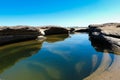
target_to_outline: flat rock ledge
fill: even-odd
[[[97,41],[106,43],[110,44],[107,46],[110,47],[113,52],[119,54],[120,54],[120,23],[105,23],[107,24],[95,25],[89,25],[89,35],[92,40],[93,38],[95,42],[95,39]],[[99,44],[101,44],[100,42]]]

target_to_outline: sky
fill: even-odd
[[[120,0],[0,0],[0,26],[8,26],[23,25],[40,26],[52,25],[68,27],[74,26],[78,26],[85,27],[89,25],[90,24],[98,24],[112,22],[120,22]]]

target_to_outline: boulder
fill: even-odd
[[[45,32],[44,30],[45,35],[49,35],[58,34],[68,34],[68,30],[65,28],[59,27],[49,26],[51,27],[46,27]]]

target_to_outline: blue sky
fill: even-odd
[[[120,0],[0,0],[0,25],[9,25],[7,26],[16,25],[29,25],[38,26],[50,25],[67,26],[86,26],[90,24],[100,23],[115,22],[120,22]]]

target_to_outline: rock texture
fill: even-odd
[[[9,43],[21,41],[26,40],[36,39],[37,37],[37,36],[41,35],[41,34],[38,29],[34,28],[35,27],[21,26],[16,26],[14,27],[0,27],[0,45]]]
[[[60,27],[48,26],[50,27],[46,27],[44,30],[45,35],[49,35],[58,34],[68,34],[68,30],[65,28]]]
[[[120,53],[120,23],[105,23],[107,24],[95,25],[89,25],[89,29],[90,33],[89,32],[90,38],[91,38],[97,41],[103,41],[104,43],[104,41],[109,43],[111,46],[110,46],[112,50],[116,53],[120,54],[119,51]]]
[[[48,35],[61,34],[68,34],[68,30],[65,28],[53,26],[38,27],[23,26],[15,26],[11,27],[3,26],[5,27],[0,27],[0,45],[5,44],[16,42],[27,40],[36,39],[40,39],[38,40],[42,39],[42,41],[44,37],[44,39],[46,38],[44,36]],[[43,37],[41,37],[42,35]]]

